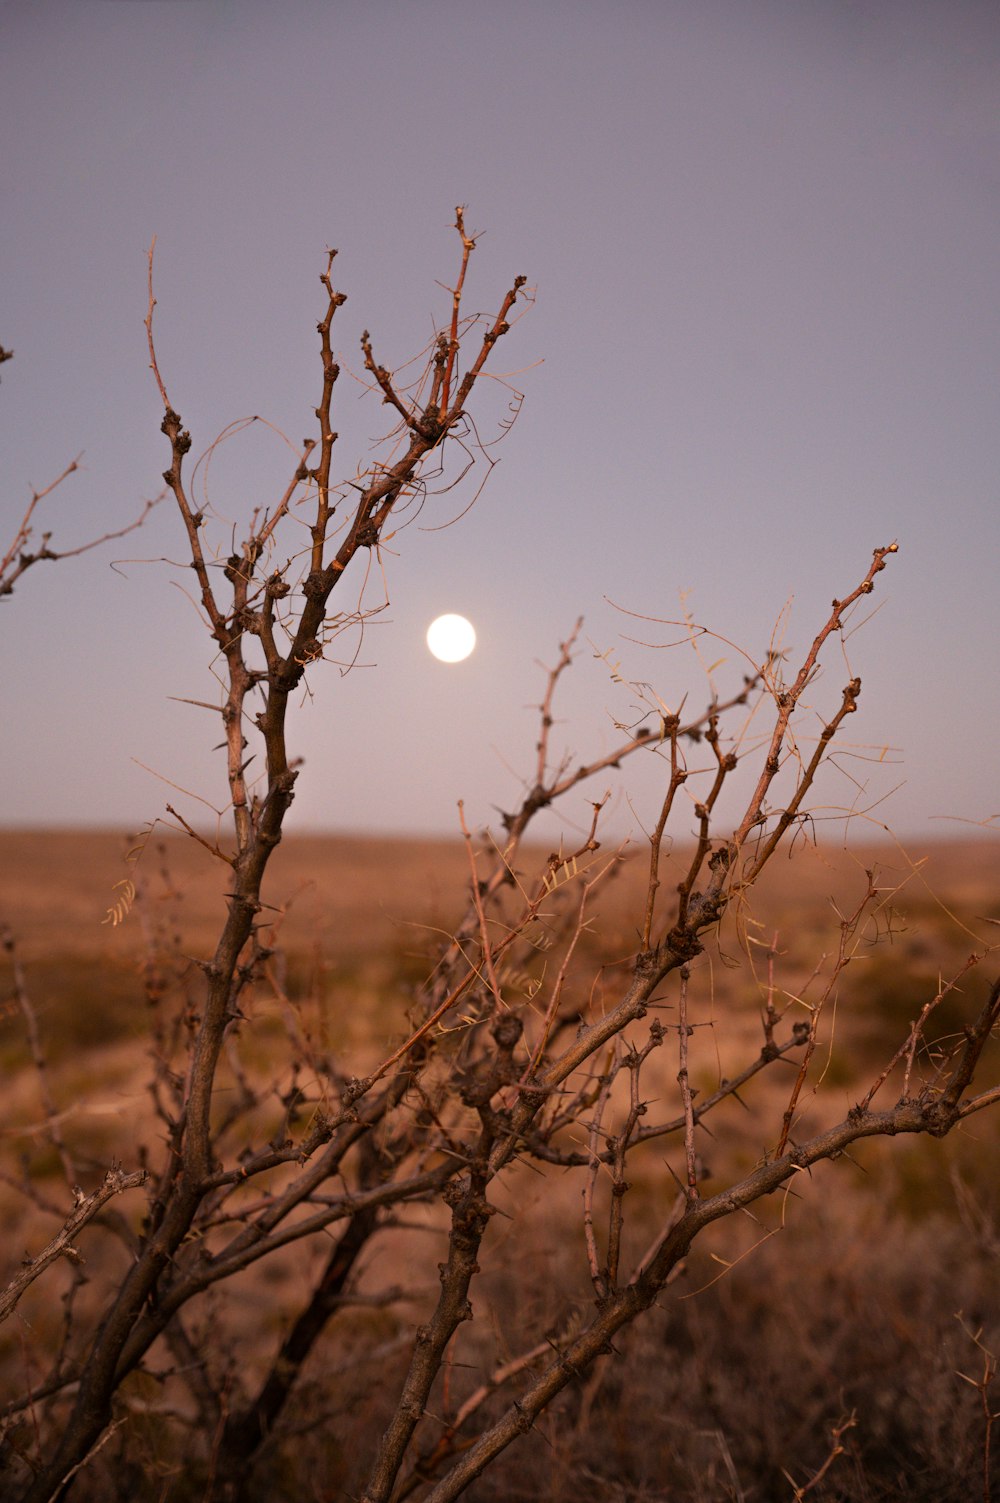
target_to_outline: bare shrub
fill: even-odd
[[[112,924],[146,912],[151,1108],[47,1244],[13,1276],[4,1307],[22,1314],[24,1391],[8,1404],[7,1476],[28,1503],[63,1497],[455,1499],[475,1483],[477,1498],[598,1495],[623,1498],[866,1497],[939,1468],[954,1392],[937,1368],[923,1414],[933,1456],[914,1455],[915,1422],[893,1391],[904,1348],[845,1353],[839,1311],[879,1299],[873,1270],[836,1278],[821,1233],[796,1273],[772,1240],[822,1169],[832,1176],[870,1138],[941,1139],[1000,1100],[1000,1086],[980,1079],[1000,1008],[1000,988],[976,979],[986,940],[929,985],[893,997],[875,1066],[849,1093],[836,1063],[859,1042],[836,1018],[850,1010],[859,958],[892,931],[895,892],[868,870],[835,915],[825,954],[800,955],[762,927],[752,903],[779,848],[809,835],[816,776],[858,702],[860,677],[827,690],[820,657],[853,629],[897,545],[879,546],[858,581],[832,604],[797,664],[766,650],[729,694],[690,712],[633,683],[637,715],[611,753],[577,764],[552,748],[554,694],[575,653],[576,632],[563,643],[543,695],[534,775],[495,839],[466,833],[467,905],[450,938],[420,973],[390,967],[372,1000],[395,1039],[339,1028],[321,975],[290,971],[282,956],[279,896],[264,887],[299,777],[285,738],[295,694],[370,610],[363,587],[343,598],[357,560],[376,560],[390,520],[457,478],[477,444],[468,413],[479,379],[527,296],[519,276],[489,318],[465,315],[466,278],[475,242],[457,213],[460,261],[449,313],[414,384],[404,388],[362,336],[363,367],[395,424],[381,456],[341,485],[333,482],[333,319],[344,298],[324,268],[318,439],[305,445],[282,494],[252,513],[237,547],[216,541],[185,480],[191,436],[169,398],[153,344],[152,251],[147,329],[171,459],[164,478],[178,510],[222,694],[230,830],[205,834],[172,805],[169,815],[222,871],[227,912],[213,949],[190,966],[129,875],[108,910]],[[640,863],[601,849],[602,783],[633,757],[657,758],[663,786]],[[56,1206],[55,1171],[71,1186],[99,1174],[71,1142],[51,1092],[43,1103],[53,1164],[27,1164],[19,1183],[42,1210]],[[585,785],[596,786],[589,829],[542,857],[526,843],[534,818]],[[916,1284],[899,1320],[917,1346],[937,1342],[918,1272],[895,1274]],[[617,884],[630,894],[627,920],[599,939],[601,905]],[[963,1421],[962,1440],[990,1487],[989,1433]],[[987,1356],[994,1338],[972,1321],[972,1343]],[[16,989],[29,1034],[34,1024],[24,978]],[[345,988],[332,988],[333,1007],[358,1007]],[[45,1286],[62,1277],[59,1320]],[[867,1018],[861,1056],[875,1049]]]

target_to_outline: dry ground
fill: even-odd
[[[978,1377],[982,1357],[955,1314],[999,1343],[997,1130],[980,1118],[960,1141],[867,1147],[807,1185],[764,1223],[729,1224],[697,1253],[673,1296],[525,1444],[519,1460],[473,1491],[474,1498],[613,1498],[625,1503],[700,1503],[794,1497],[793,1486],[816,1475],[830,1451],[829,1428],[858,1412],[843,1455],[810,1499],[981,1498],[984,1430],[979,1393],[955,1371]],[[159,1129],[147,1094],[149,958],[209,955],[222,916],[225,869],[190,838],[152,836],[135,871],[140,898],[124,924],[102,924],[124,877],[128,839],[111,832],[0,832],[0,919],[14,931],[49,1065],[51,1090],[86,1179],[116,1157],[130,1167],[143,1141],[155,1156]],[[817,1110],[847,1110],[862,1080],[885,1059],[925,998],[993,935],[1000,916],[1000,843],[979,839],[906,852],[889,845],[849,853],[805,847],[773,864],[750,909],[734,916],[697,966],[691,990],[699,1028],[695,1083],[707,1091],[758,1051],[766,949],[777,934],[777,986],[794,996],[837,943],[838,914],[854,907],[872,870],[886,895],[881,918],[844,977]],[[264,1070],[293,1009],[328,1047],[368,1065],[401,1036],[412,992],[464,907],[469,858],[456,842],[293,836],[278,849],[267,888],[284,957],[276,974],[282,995],[257,998],[248,1068]],[[291,1450],[274,1447],[261,1497],[347,1498],[406,1351],[408,1317],[433,1293],[436,1252],[418,1216],[394,1238],[392,1254],[411,1282],[408,1307],[344,1315],[302,1393],[302,1412],[318,1416]],[[493,1256],[476,1303],[486,1316],[462,1331],[455,1392],[540,1329],[559,1329],[591,1298],[580,1236],[579,1187],[560,1177],[527,1172],[501,1189]],[[54,1217],[15,1189],[24,1169],[55,1208],[67,1198],[48,1136],[20,1009],[6,999],[0,1017],[0,1053],[6,1074],[0,1200],[11,1263],[53,1229]],[[257,1270],[228,1303],[203,1315],[231,1344],[245,1374],[265,1363],[322,1249],[300,1249]],[[587,1006],[598,1007],[632,950],[645,875],[641,851],[600,889],[575,978]],[[759,1125],[782,1101],[788,1078],[755,1082],[740,1104],[729,1104],[705,1153],[706,1173],[751,1166],[762,1149]],[[58,1341],[57,1273],[38,1283],[0,1335],[0,1375],[14,1394],[32,1368],[24,1331],[45,1344]],[[641,1238],[663,1206],[665,1149],[637,1162],[628,1223]],[[193,1498],[164,1484],[142,1494],[123,1452],[117,1464],[122,1497]],[[79,1306],[102,1300],[101,1232],[88,1243],[93,1279]],[[660,1072],[643,1078],[674,1096],[676,1063],[664,1055]],[[144,1437],[159,1478],[172,1470],[156,1431]],[[383,1354],[372,1368],[356,1362],[355,1343],[373,1344]],[[386,1280],[385,1263],[362,1274],[358,1295]],[[531,1218],[530,1238],[518,1240],[516,1217]],[[987,984],[978,974],[965,985],[973,1000]],[[117,1479],[109,1449],[103,1495]]]
[[[394,939],[408,922],[449,924],[464,905],[469,862],[461,844],[453,840],[291,835],[277,850],[268,878],[273,902],[292,902],[285,936],[290,946],[309,944],[318,936],[334,958]],[[115,957],[123,953],[119,935],[102,926],[117,883],[131,871],[124,859],[136,838],[125,832],[0,830],[0,913],[15,926],[28,959],[60,951],[76,957]],[[849,853],[830,844],[819,848],[802,844],[772,864],[762,890],[776,915],[821,911],[830,895],[843,899],[865,867],[876,867],[887,884],[906,882],[908,902],[939,902],[964,915],[996,910],[1000,860],[1000,841],[984,839],[927,843],[907,849],[888,841],[868,846],[852,844]],[[194,840],[154,831],[138,870],[154,889],[162,866],[161,847],[173,884],[184,897],[184,935],[192,947],[208,948],[218,930],[225,873]],[[642,877],[642,852],[637,850],[632,881],[615,889],[617,911],[625,913]]]

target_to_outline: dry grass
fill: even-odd
[[[705,1240],[648,1324],[635,1329],[470,1496],[661,1503],[791,1499],[830,1455],[830,1430],[856,1412],[841,1455],[807,1497],[865,1503],[905,1496],[948,1503],[982,1496],[983,1423],[979,1394],[956,1373],[977,1376],[981,1356],[955,1316],[961,1310],[995,1352],[1000,1341],[995,1130],[980,1118],[952,1142],[869,1146],[761,1213],[761,1222],[726,1223]],[[145,971],[151,941],[182,987],[187,956],[208,954],[221,917],[226,871],[190,839],[153,837],[139,866],[140,902],[123,926],[103,925],[129,842],[115,834],[0,832],[0,915],[16,930],[61,1112],[87,1185],[116,1157],[131,1161],[143,1142],[154,1155],[160,1130],[144,1087],[150,1030]],[[884,1055],[885,1024],[894,1043],[941,970],[960,964],[986,920],[998,920],[999,845],[984,841],[933,847],[918,871],[895,849],[820,853],[805,847],[769,868],[750,913],[729,924],[695,970],[695,1004],[707,1029],[698,1067],[703,1091],[759,1047],[763,948],[744,941],[779,942],[781,986],[795,993],[836,936],[835,903],[847,908],[875,864],[887,889],[902,885],[878,947],[863,948],[845,978],[824,1087],[850,1101],[857,1069]],[[262,1074],[291,1009],[325,1046],[371,1059],[401,1035],[413,986],[463,908],[468,858],[456,843],[295,837],[280,847],[269,880],[284,959],[276,975],[286,997],[257,996],[251,1031]],[[311,1360],[294,1410],[266,1453],[253,1496],[272,1500],[352,1497],[377,1426],[391,1405],[412,1319],[433,1295],[441,1229],[418,1210],[360,1273],[358,1294],[379,1289],[393,1260],[407,1297],[393,1307],[356,1306],[336,1318]],[[559,1172],[521,1171],[503,1184],[487,1270],[476,1285],[477,1320],[459,1333],[442,1412],[542,1327],[556,1334],[591,1302],[577,1196]],[[0,1201],[11,1259],[51,1231],[55,1218],[12,1187],[23,1170],[56,1207],[65,1201],[19,1013],[9,1004],[0,1018],[0,1048],[7,1078]],[[162,1418],[180,1402],[169,1382],[145,1374],[127,1383],[128,1442],[110,1444],[79,1497],[190,1500],[201,1496],[180,1427]],[[326,1245],[292,1248],[196,1306],[191,1324],[230,1356],[233,1383],[263,1369]],[[616,964],[635,948],[636,897],[645,879],[640,855],[601,891],[596,927],[579,956],[580,985],[612,985]],[[66,1270],[41,1279],[0,1333],[0,1373],[12,1394],[32,1375],[25,1330],[49,1353],[58,1341]],[[778,1087],[763,1080],[719,1117],[715,1150],[726,1165],[759,1152],[755,1125]],[[96,1312],[121,1269],[121,1247],[97,1224],[86,1235],[89,1284],[78,1293],[78,1309]],[[636,1160],[628,1222],[638,1241],[662,1208],[664,1148]],[[515,1216],[533,1226],[529,1241],[515,1237]],[[664,1091],[675,1066],[662,1059]]]

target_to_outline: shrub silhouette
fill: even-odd
[[[349,1495],[366,1503],[504,1496],[738,1497],[747,1472],[761,1495],[879,1497],[905,1477],[910,1495],[950,1497],[944,1429],[990,1495],[990,1347],[973,1320],[965,1349],[987,1365],[967,1382],[984,1411],[963,1409],[937,1367],[923,1410],[891,1386],[907,1348],[937,1343],[918,1275],[909,1304],[895,1274],[896,1345],[849,1305],[872,1302],[874,1273],[831,1280],[822,1234],[793,1275],[771,1243],[741,1267],[743,1231],[767,1243],[823,1169],[833,1175],[867,1138],[940,1139],[1000,1100],[992,1048],[1000,990],[976,979],[986,942],[942,979],[929,966],[906,976],[880,961],[855,991],[856,958],[887,932],[894,895],[869,871],[837,915],[825,959],[788,956],[754,919],[753,897],[777,851],[810,835],[814,780],[859,700],[859,677],[828,691],[820,663],[873,593],[897,546],[885,544],[826,613],[797,664],[765,650],[729,695],[692,712],[632,683],[639,718],[610,753],[571,765],[552,750],[553,698],[574,657],[576,632],[562,644],[543,693],[535,773],[496,837],[467,838],[466,909],[427,966],[388,955],[369,1002],[393,1027],[391,1043],[349,1025],[333,1039],[329,1010],[357,1008],[347,974],[327,988],[282,965],[278,904],[267,878],[299,777],[285,738],[297,699],[337,640],[365,619],[365,595],[343,597],[357,562],[377,554],[397,513],[457,479],[478,439],[469,412],[494,353],[528,299],[519,276],[488,318],[466,315],[466,281],[475,244],[458,210],[459,266],[447,314],[415,382],[403,387],[362,336],[363,368],[396,425],[379,457],[336,484],[332,324],[344,299],[324,267],[316,439],[304,445],[284,493],[253,511],[237,541],[215,539],[186,482],[192,436],[169,398],[153,340],[152,250],[147,332],[170,458],[164,479],[177,511],[217,673],[222,672],[229,830],[206,835],[172,805],[169,817],[221,870],[227,909],[215,943],[189,964],[169,930],[151,925],[145,980],[151,1049],[148,1114],[101,1163],[88,1165],[46,1085],[47,1162],[27,1166],[28,1193],[60,1163],[75,1202],[60,1229],[13,1274],[2,1310],[32,1310],[21,1392],[9,1404],[5,1451],[11,1490],[32,1503],[73,1496],[241,1499]],[[623,856],[602,850],[600,792],[587,831],[542,856],[527,843],[534,817],[640,756],[659,760],[660,806],[647,812],[648,848],[622,879],[632,907],[601,942],[594,928]],[[867,1009],[862,1055],[882,1039],[879,1061],[846,1101],[834,1021],[860,999]],[[43,1080],[45,1060],[25,977],[12,958],[13,990]],[[133,866],[109,917],[129,923],[145,900]],[[871,1342],[847,1353],[838,1337],[846,1321]],[[968,1299],[987,1298],[978,1266],[968,1272]],[[681,1275],[705,1295],[674,1300]],[[550,1417],[546,1448],[526,1437]]]

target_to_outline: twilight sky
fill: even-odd
[[[780,616],[782,642],[801,654],[830,605],[861,579],[874,547],[898,538],[901,552],[880,579],[877,617],[830,660],[813,702],[828,714],[851,671],[864,682],[845,755],[817,791],[818,807],[856,806],[908,838],[959,835],[997,814],[1000,316],[1000,12],[993,0],[364,0],[1,0],[0,18],[1,343],[17,353],[1,370],[3,548],[31,495],[84,450],[83,469],[49,500],[41,520],[57,550],[126,524],[158,489],[168,453],[145,345],[146,249],[155,233],[158,360],[199,455],[229,422],[258,414],[295,442],[314,432],[324,248],[339,246],[334,281],[349,297],[336,320],[341,475],[350,477],[386,426],[385,409],[362,392],[358,335],[369,327],[379,359],[394,369],[419,351],[444,313],[456,266],[453,205],[483,234],[471,271],[470,306],[493,309],[517,272],[537,291],[536,304],[501,345],[494,368],[527,398],[475,508],[450,528],[486,469],[427,505],[384,554],[390,604],[369,627],[353,672],[314,672],[290,739],[305,761],[290,828],[455,832],[459,796],[473,825],[494,821],[532,774],[541,669],[582,613],[581,651],[557,708],[556,746],[578,761],[613,747],[639,700],[607,667],[690,709],[707,697],[705,674],[691,648],[650,649],[679,635],[614,608],[670,620],[687,610],[727,641],[701,648],[723,695],[745,667],[732,642],[759,661]],[[37,566],[4,602],[2,823],[138,826],[181,796],[147,769],[198,795],[179,805],[198,824],[226,799],[217,723],[179,699],[214,700],[211,654],[187,595],[180,525],[165,501],[140,533],[74,560]],[[252,508],[272,504],[290,476],[290,449],[259,423],[216,451],[206,480],[221,554]],[[616,830],[652,821],[664,765],[647,754],[592,790],[616,789]],[[430,659],[423,632],[441,611],[465,612],[480,635],[476,654],[454,667]],[[473,411],[492,440],[508,390],[494,382]],[[586,820],[586,792],[566,812]]]

